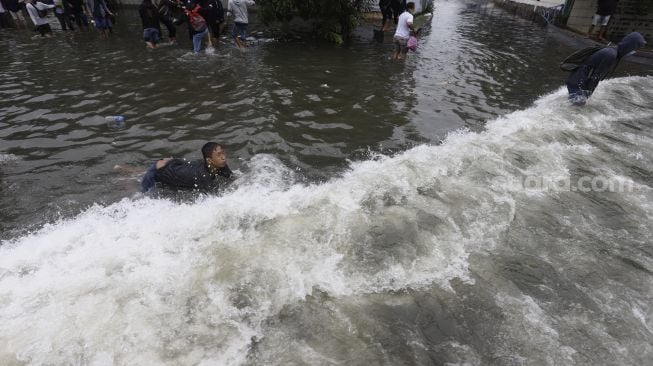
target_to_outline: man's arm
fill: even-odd
[[[165,166],[172,158],[170,157],[171,158],[166,158],[156,161],[155,166],[157,170],[158,170]]]

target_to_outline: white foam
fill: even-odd
[[[12,161],[15,161],[19,159],[16,155],[12,154],[0,154],[0,164]]]
[[[490,121],[482,134],[463,131],[450,134],[441,146],[419,146],[397,155],[356,162],[340,177],[319,185],[295,184],[293,173],[272,156],[258,155],[249,162],[248,172],[235,183],[233,189],[220,197],[206,197],[191,203],[180,204],[165,200],[127,199],[107,207],[95,206],[80,215],[48,226],[33,234],[6,242],[0,248],[0,365],[22,361],[35,364],[66,364],[76,359],[98,364],[243,364],[252,337],[263,337],[263,323],[286,305],[300,301],[318,289],[335,297],[432,286],[448,289],[453,278],[470,283],[468,255],[493,251],[515,216],[515,197],[526,192],[516,181],[521,174],[565,173],[570,153],[593,154],[593,148],[563,144],[554,139],[557,132],[576,133],[610,128],[611,120],[651,117],[651,110],[599,110],[590,106],[583,110],[568,106],[562,89],[539,99],[532,108]],[[552,327],[540,321],[544,316],[532,301],[507,299],[504,306],[528,310],[526,320],[539,328],[534,336],[556,338]],[[624,90],[637,83],[653,86],[652,78],[633,78],[606,81],[600,85]],[[532,160],[521,166],[511,160],[516,152]],[[555,361],[568,362],[574,351],[567,349]],[[491,184],[495,176],[506,176],[505,184]],[[153,113],[165,113],[185,106],[161,108]],[[607,102],[598,94],[591,103]]]

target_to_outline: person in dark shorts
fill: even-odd
[[[389,21],[393,18],[393,8],[391,7],[392,1],[393,0],[380,0],[379,5],[380,11],[381,9],[382,19],[382,27],[381,27],[383,32],[387,31]]]
[[[19,0],[6,0],[3,4],[6,10],[8,10],[13,22],[17,28],[21,26],[21,24],[26,27],[28,27],[27,21],[24,16],[22,12],[21,3]]]
[[[394,20],[394,24],[397,25],[399,16],[405,12],[407,7],[407,1],[405,0],[391,0],[391,6],[390,6],[394,15],[393,14]]]
[[[210,33],[210,39],[214,40],[210,43],[217,46],[219,42],[219,38],[221,33],[224,28],[225,22],[224,9],[221,0],[201,0],[200,5],[204,11],[204,14],[206,14],[206,20]]]
[[[143,27],[143,39],[147,47],[151,49],[158,47],[160,36],[160,27],[159,12],[151,0],[143,0],[139,8],[139,14],[141,18]]]
[[[141,190],[144,194],[155,187],[157,183],[170,188],[198,190],[207,191],[218,184],[217,176],[229,178],[233,175],[227,164],[226,153],[224,149],[221,145],[214,142],[207,142],[202,148],[203,159],[191,161],[169,158],[159,160],[150,165],[143,178],[141,184]]]
[[[159,18],[160,22],[164,24],[167,29],[168,33],[169,43],[176,43],[176,34],[177,30],[174,21],[175,16],[174,11],[180,8],[176,3],[170,0],[155,0],[154,3],[159,13]]]
[[[52,36],[52,31],[46,16],[41,17],[38,11],[43,11],[47,9],[53,9],[55,5],[46,4],[32,0],[27,0],[26,5],[26,9],[35,26],[35,30],[39,32],[42,37],[48,37]]]
[[[79,28],[85,27],[86,29],[89,26],[88,19],[84,11],[84,7],[83,0],[67,0],[70,7],[70,16],[72,17]]]

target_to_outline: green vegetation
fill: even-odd
[[[275,21],[279,21],[287,25],[293,17],[297,16],[309,22],[317,36],[326,40],[339,44],[351,36],[353,30],[357,26],[362,12],[368,10],[373,4],[374,0],[257,0],[261,22],[268,24]]]

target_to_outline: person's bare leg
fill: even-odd
[[[210,30],[207,34],[207,48],[213,48],[212,35],[211,31]]]
[[[241,41],[240,39],[241,38],[237,36],[235,37],[234,38],[234,39],[236,43],[236,45],[240,48],[244,48],[244,46]]]
[[[224,29],[226,26],[226,21],[224,21],[220,23],[216,40],[216,47],[219,46],[220,42],[220,35],[223,34]]]
[[[585,36],[586,36],[586,38],[592,37],[591,36],[594,29],[594,25],[593,24],[589,27],[588,31]]]
[[[607,30],[607,26],[601,26],[598,35],[598,39],[601,41],[606,41],[605,36]]]

